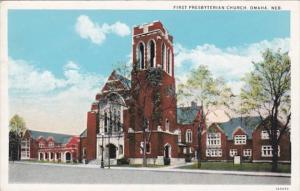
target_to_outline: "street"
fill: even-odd
[[[278,185],[283,184],[290,184],[291,178],[289,177],[252,176],[238,175],[211,174],[199,173],[156,171],[152,171],[117,169],[109,169],[93,168],[77,167],[74,165],[67,166],[47,165],[32,163],[9,163],[9,183],[54,183],[61,184],[59,183],[88,184],[244,184],[274,184]]]

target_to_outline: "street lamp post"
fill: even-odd
[[[201,161],[200,163],[201,156],[201,152],[200,154],[201,150],[201,135],[202,131],[201,126],[201,120],[200,122],[197,133],[198,133],[198,144],[197,159],[198,159],[197,163],[197,167],[200,168],[201,166]]]
[[[104,136],[104,132],[101,133],[102,137],[102,142],[101,155],[101,168],[104,168],[104,160],[103,155],[104,151],[103,153],[104,147],[103,146]]]

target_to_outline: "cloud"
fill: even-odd
[[[9,59],[9,88],[13,90],[19,91],[23,93],[29,93],[46,92],[51,91],[57,88],[63,87],[67,84],[65,84],[65,80],[56,78],[55,77],[50,71],[42,71],[39,69],[30,64],[29,65],[26,61],[20,60],[14,60],[10,58]]]
[[[104,23],[101,25],[92,21],[88,16],[84,15],[80,15],[77,19],[77,21],[75,27],[76,32],[80,35],[81,38],[88,39],[92,42],[99,45],[103,43],[105,40],[107,35],[111,33],[122,37],[126,36],[130,34],[130,30],[129,26],[123,23],[119,22],[119,21],[111,25]]]
[[[65,133],[78,134],[86,127],[86,113],[90,108],[91,103],[94,101],[96,93],[99,92],[104,81],[104,77],[91,73],[83,72],[79,65],[72,61],[67,62],[62,68],[63,72],[63,77],[58,77],[51,72],[46,70],[42,70],[23,60],[15,60],[11,58],[9,60],[9,78],[10,114],[12,115],[16,113],[20,114],[25,119],[28,128],[33,129]]]
[[[228,85],[232,88],[233,92],[237,94],[242,86],[241,78],[248,72],[252,70],[252,61],[256,62],[261,60],[261,53],[267,48],[277,51],[279,49],[284,52],[289,50],[289,38],[277,38],[270,41],[265,40],[260,42],[246,45],[242,46],[222,48],[219,48],[212,44],[207,44],[199,45],[192,49],[186,49],[183,45],[179,44],[175,44],[175,72],[178,80],[182,82],[186,81],[187,76],[191,69],[197,68],[200,65],[207,65],[210,70],[215,77],[221,77],[225,79],[228,83]]]

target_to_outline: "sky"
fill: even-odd
[[[184,82],[189,72],[200,65],[207,65],[214,77],[223,77],[236,95],[243,85],[241,78],[252,69],[252,63],[261,60],[261,52],[267,48],[284,51],[289,51],[290,27],[290,13],[286,11],[159,11],[148,11],[76,10],[10,10],[8,14],[8,43],[9,65],[9,103],[10,115],[19,114],[24,118],[28,128],[31,129],[73,134],[80,134],[86,127],[86,112],[90,109],[90,105],[115,66],[120,63],[131,63],[131,30],[133,26],[154,21],[159,19],[174,38],[175,62],[175,74],[177,83]]]

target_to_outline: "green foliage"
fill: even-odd
[[[162,113],[161,109],[160,105],[161,107],[161,96],[159,91],[155,91],[157,92],[154,92],[153,99],[153,122],[157,124],[159,124],[161,120]]]
[[[233,162],[202,162],[201,165],[201,169],[214,170],[225,170],[244,171],[255,171],[270,172],[272,167],[273,166],[269,163],[242,163],[239,165],[234,165]],[[278,172],[289,173],[291,172],[291,165],[289,164],[279,164]],[[181,167],[179,168],[184,169],[198,169],[197,163],[194,163],[194,164]]]
[[[224,106],[228,108],[233,104],[231,104],[232,100],[231,98],[233,95],[231,90],[225,83],[224,79],[220,78],[215,79],[212,75],[207,66],[200,65],[197,69],[192,70],[188,78],[186,83],[179,84],[178,86],[177,99],[180,101],[187,99],[188,101],[193,100],[197,102],[203,102],[203,106],[208,110],[210,108],[220,106]]]
[[[22,136],[22,133],[24,133],[26,129],[26,125],[24,119],[18,115],[16,115],[18,114],[14,115],[11,119],[9,123],[10,131],[11,132],[12,132],[19,136]]]
[[[126,158],[122,157],[123,158],[117,159],[117,165],[129,165],[129,162]]]
[[[257,111],[262,118],[269,117],[270,122],[263,127],[268,130],[272,147],[272,171],[277,171],[278,165],[277,166],[278,160],[278,146],[282,134],[289,129],[288,127],[291,115],[290,107],[291,107],[290,95],[291,77],[291,62],[288,53],[281,53],[280,50],[273,52],[268,49],[262,54],[263,59],[262,62],[254,63],[254,70],[245,76],[244,80],[246,84],[242,90],[240,95],[242,102],[241,113],[249,113],[252,111]],[[278,122],[280,117],[286,116],[286,121],[282,129]],[[280,134],[277,138],[277,130],[280,130]]]
[[[132,71],[132,67],[131,63],[129,63],[122,61],[121,61],[117,62],[117,63],[113,65],[114,70],[116,71],[123,76],[129,79],[130,79],[131,71]]]
[[[148,68],[146,71],[146,80],[152,87],[156,87],[161,84],[162,76],[163,72],[162,69],[158,68]]]
[[[254,110],[267,110],[271,115],[275,114],[275,109],[280,107],[280,111],[284,114],[290,113],[290,97],[291,75],[291,66],[290,59],[287,53],[281,53],[280,50],[275,53],[268,49],[262,54],[263,61],[257,63],[253,63],[254,67],[254,71],[247,74],[243,80],[245,81],[246,85],[242,88],[240,96],[242,101],[242,107],[241,112],[246,113],[250,112]]]

